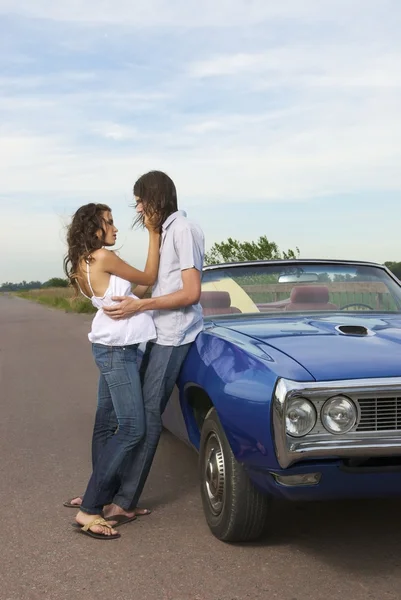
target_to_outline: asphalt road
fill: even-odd
[[[90,471],[90,438],[96,399],[97,375],[86,336],[90,319],[84,316],[64,313],[0,294],[0,499],[2,510],[0,525],[0,600],[104,600],[243,600],[247,599],[322,600],[401,599],[401,501],[382,501],[276,505],[265,536],[260,542],[247,545],[226,545],[216,540],[210,533],[203,519],[197,483],[197,455],[167,432],[163,434],[155,462],[140,505],[154,509],[153,513],[121,528],[122,539],[106,543],[83,536],[70,526],[75,511],[61,506],[64,499],[83,490]]]

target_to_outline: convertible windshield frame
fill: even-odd
[[[401,284],[388,268],[383,264],[367,261],[336,260],[334,259],[276,259],[274,260],[264,260],[222,263],[204,266],[203,271],[208,271],[228,268],[245,267],[256,266],[254,267],[273,266],[280,266],[284,265],[293,266],[298,266],[303,264],[312,265],[316,264],[317,265],[355,266],[380,268],[392,277],[401,286]]]

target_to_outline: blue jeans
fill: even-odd
[[[121,484],[121,474],[125,471],[127,461],[144,436],[145,430],[145,419],[143,401],[137,358],[137,345],[113,347],[93,343],[92,348],[94,358],[100,372],[98,392],[98,402],[92,442],[92,459],[93,471],[83,498],[81,509],[90,514],[101,514],[104,505],[111,503]]]
[[[189,350],[191,344],[176,347],[170,346],[164,346],[149,342],[144,354],[140,370],[144,403],[146,424],[146,434],[144,438],[131,454],[131,459],[126,465],[121,482],[121,486],[113,501],[116,504],[126,510],[132,510],[136,507],[150,470],[160,437],[162,429],[162,422],[161,418],[179,375],[180,370]]]

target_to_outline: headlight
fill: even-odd
[[[334,396],[324,403],[321,413],[321,419],[324,426],[330,433],[337,434],[343,434],[348,432],[355,426],[357,419],[357,411],[353,401],[344,396]]]
[[[294,398],[288,402],[286,409],[286,433],[294,437],[301,437],[307,435],[313,428],[315,426],[317,417],[315,408],[311,402],[303,398]]]

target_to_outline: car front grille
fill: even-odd
[[[381,398],[358,399],[358,403],[360,408],[360,421],[355,431],[361,432],[392,431],[401,430],[401,397],[379,397]]]

